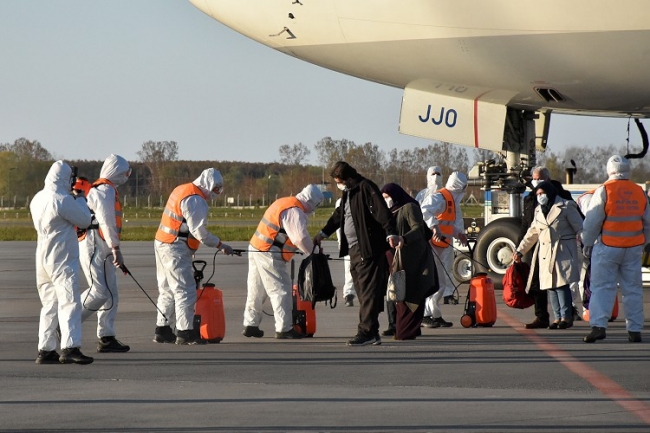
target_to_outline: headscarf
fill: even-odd
[[[404,191],[402,187],[395,183],[388,183],[382,187],[381,192],[386,194],[390,196],[393,201],[393,205],[390,209],[391,212],[395,212],[405,205],[409,203],[414,203],[419,205],[418,202],[405,191]]]
[[[540,206],[545,217],[549,214],[550,208],[554,205],[558,192],[554,185],[549,181],[543,181],[534,189],[533,193],[537,196],[537,191],[541,189],[544,191],[548,198],[548,202],[544,205],[540,205]]]

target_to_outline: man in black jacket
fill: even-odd
[[[544,181],[550,181],[557,190],[560,197],[567,200],[573,200],[571,194],[563,188],[561,183],[550,178],[550,172],[547,167],[537,166],[531,170],[533,193],[528,194],[524,199],[523,204],[521,239],[534,220],[534,213],[538,204],[534,192],[538,184]],[[536,318],[534,321],[525,325],[526,329],[548,328],[549,324],[548,301],[548,295],[546,290],[541,290],[539,286],[539,266],[535,266],[530,288],[528,293],[535,299],[534,308]]]
[[[340,257],[350,255],[350,269],[360,304],[357,335],[346,343],[351,346],[376,345],[381,344],[378,318],[383,309],[388,273],[388,266],[385,252],[402,244],[403,240],[397,233],[394,219],[387,207],[380,191],[376,184],[360,175],[353,167],[343,161],[338,161],[331,170],[331,176],[343,192],[340,206],[336,209],[324,227],[314,238],[314,243],[320,244],[321,240],[328,237],[340,227],[341,235]]]

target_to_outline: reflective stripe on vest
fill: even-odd
[[[453,237],[454,227],[456,219],[456,206],[452,195],[446,188],[442,188],[437,192],[443,195],[446,203],[446,207],[444,211],[435,217],[438,221],[438,227],[446,239],[446,242],[441,242],[435,241],[432,236],[430,241],[432,245],[443,248],[447,248],[449,247]]]
[[[614,247],[627,248],[646,244],[643,228],[643,216],[647,202],[646,196],[642,188],[628,180],[611,180],[603,184],[606,193],[605,216],[601,234],[601,239],[604,245]]]
[[[285,261],[289,262],[298,248],[294,245],[281,227],[280,220],[281,213],[290,208],[297,207],[305,211],[303,204],[294,197],[284,197],[273,202],[266,211],[255,232],[250,241],[250,244],[259,251],[270,251],[274,245],[282,250],[282,257]]]
[[[204,199],[201,189],[192,183],[180,185],[174,189],[170,195],[163,212],[160,224],[155,237],[156,240],[166,243],[173,243],[177,238],[186,239],[189,247],[193,250],[197,250],[200,246],[200,242],[190,234],[179,233],[181,226],[185,220],[182,214],[180,205],[182,200],[193,195],[198,195]]]
[[[92,185],[92,187],[97,187],[104,184],[112,187],[115,193],[115,213],[116,227],[118,239],[121,239],[122,223],[122,219],[123,215],[121,202],[119,200],[119,195],[117,190],[113,183],[108,180],[109,179],[101,178],[95,181]],[[99,234],[102,239],[105,240],[104,234],[99,226]]]

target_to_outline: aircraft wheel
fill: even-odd
[[[474,252],[474,256],[478,272],[485,272],[492,279],[495,288],[502,288],[502,279],[507,269],[512,264],[512,256],[516,248],[519,235],[521,231],[521,219],[508,217],[496,220],[487,225],[479,234]]]

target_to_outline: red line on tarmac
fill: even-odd
[[[650,405],[638,400],[629,392],[613,380],[584,363],[539,335],[533,330],[528,330],[524,328],[522,323],[505,313],[499,311],[499,318],[503,319],[506,324],[531,341],[539,348],[574,373],[588,382],[597,389],[604,395],[618,404],[626,410],[634,414],[644,422],[650,425]]]

